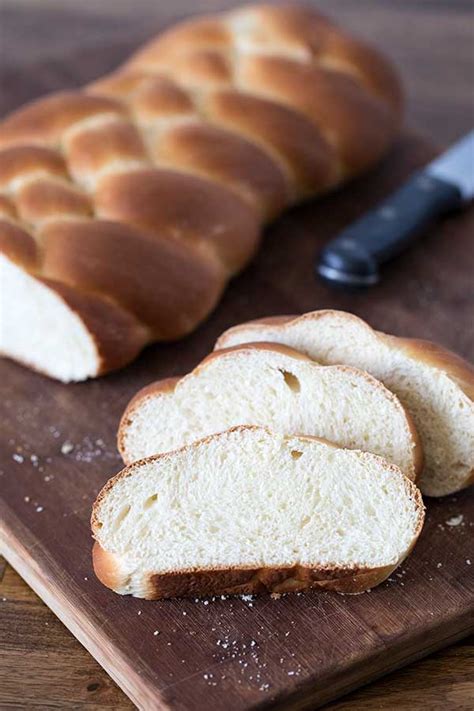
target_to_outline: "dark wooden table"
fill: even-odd
[[[58,0],[0,0],[0,113],[4,112],[45,91],[87,80],[111,68],[129,52],[140,38],[194,10],[211,10],[234,4],[224,1],[158,0],[83,0],[80,4]],[[461,0],[397,0],[322,0],[316,5],[330,12],[359,34],[377,41],[400,67],[408,93],[407,123],[441,145],[448,143],[472,127],[474,117],[472,31],[471,3]],[[133,706],[106,674],[10,567],[0,561],[0,708],[102,708],[127,709]],[[333,709],[418,709],[469,710],[474,696],[474,642],[471,638],[354,693],[327,708]],[[76,68],[80,57],[80,77],[68,71],[68,61],[74,59]]]

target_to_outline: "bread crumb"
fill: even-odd
[[[24,457],[21,455],[17,453],[14,453],[12,456],[13,460],[18,463],[23,463],[24,461]]]
[[[40,505],[36,506],[36,512],[40,513],[41,512],[44,510],[44,507]]]
[[[442,563],[440,562],[438,562],[436,567],[439,568],[443,567],[442,566]]]
[[[153,633],[154,636],[156,636],[160,634],[160,631],[159,630],[155,630]]]
[[[467,565],[471,565],[471,561],[470,559],[466,559],[466,561],[465,561]]]
[[[454,527],[458,526],[462,524],[464,518],[462,514],[455,516],[453,516],[446,521],[446,525],[451,526],[449,527]]]
[[[282,596],[282,594],[280,593],[271,593],[270,598],[274,600],[279,600]]]
[[[139,615],[143,614],[142,613],[142,611],[140,610],[136,613]]]
[[[24,501],[27,503],[31,502],[30,501],[30,497],[28,496],[24,496]]]
[[[65,455],[66,455],[72,452],[74,448],[74,446],[70,441],[66,441],[62,444],[61,449],[61,453]]]

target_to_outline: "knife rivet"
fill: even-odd
[[[395,218],[397,214],[397,212],[395,208],[388,206],[386,206],[379,209],[378,213],[380,217],[386,220],[391,220]]]

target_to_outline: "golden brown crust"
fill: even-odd
[[[130,576],[122,572],[120,561],[116,556],[107,552],[95,540],[92,553],[94,572],[98,579],[107,587],[121,594],[131,593],[150,600],[166,598],[199,597],[222,595],[253,595],[275,593],[280,594],[312,590],[317,591],[331,591],[349,594],[361,593],[382,583],[399,564],[372,569],[331,567],[327,566],[315,568],[296,566],[285,568],[232,568],[158,574],[150,572],[145,575],[138,591],[130,587]]]
[[[41,231],[42,242],[46,247],[43,262],[44,276],[76,288],[81,285],[80,293],[106,294],[108,299],[135,316],[149,332],[149,338],[173,340],[190,331],[215,305],[225,285],[225,274],[220,264],[188,245],[151,235],[139,229],[117,222],[96,219],[92,221],[71,220],[47,224]],[[177,283],[183,284],[183,289],[176,290]]]
[[[118,561],[114,555],[107,552],[95,540],[92,550],[92,557],[94,572],[99,579],[105,586],[115,590],[123,588],[127,581],[127,576],[120,572],[120,566]]]
[[[0,252],[15,264],[20,265],[24,268],[33,269],[37,268],[39,261],[39,250],[36,242],[30,234],[14,223],[0,218]]]
[[[114,73],[80,90],[54,94],[29,104],[7,117],[0,125],[0,212],[40,247],[35,260],[24,236],[13,246],[12,233],[0,233],[4,250],[13,261],[38,279],[49,278],[78,291],[77,302],[98,296],[140,321],[150,340],[182,337],[211,312],[228,278],[244,267],[258,248],[262,224],[300,198],[324,192],[376,162],[391,144],[400,122],[401,92],[394,70],[378,53],[350,37],[313,9],[262,5],[187,21],[151,41]],[[110,231],[147,233],[149,250],[135,248],[140,239],[129,235],[116,253]],[[179,252],[181,247],[189,252],[189,261]],[[97,319],[95,337],[102,340]],[[130,337],[126,326],[121,338]],[[123,273],[130,266],[131,279]],[[156,273],[151,265],[163,265]]]
[[[379,456],[367,453],[358,453],[365,459],[382,461],[386,469],[402,477],[404,487],[414,501],[418,514],[418,521],[410,547],[394,565],[375,568],[345,567],[329,565],[310,567],[296,565],[285,568],[245,568],[185,570],[157,574],[151,570],[144,572],[139,580],[126,573],[119,557],[104,550],[96,540],[93,549],[93,564],[95,573],[103,584],[121,594],[132,594],[149,599],[172,597],[203,596],[227,594],[258,594],[267,592],[280,593],[313,589],[330,590],[343,593],[360,593],[383,582],[412,550],[423,528],[425,509],[421,494],[416,485],[404,476],[398,467],[385,461]],[[99,493],[92,509],[91,522],[92,533],[95,538],[100,529],[99,510],[102,500],[118,481],[129,476],[143,464],[165,460],[172,457],[178,452],[183,452],[217,440],[233,432],[251,430],[269,432],[267,428],[246,425],[234,427],[225,432],[211,435],[175,451],[154,455],[129,465],[107,482]],[[297,440],[319,442],[336,449],[336,445],[322,438],[306,435],[298,436]]]
[[[353,374],[365,380],[375,387],[401,411],[406,422],[410,438],[413,444],[412,453],[412,469],[409,478],[416,482],[423,468],[423,451],[420,438],[411,415],[396,396],[371,375],[352,366],[336,365],[337,370]],[[117,436],[118,449],[125,463],[132,462],[127,455],[126,438],[126,432],[132,421],[135,413],[146,401],[161,394],[172,392],[181,378],[175,377],[153,382],[139,391],[128,404],[121,419]],[[243,353],[253,351],[275,352],[291,358],[300,360],[315,364],[314,360],[308,356],[286,345],[277,343],[260,341],[260,342],[240,344],[211,352],[197,365],[189,375],[196,375],[216,359],[224,358],[234,353]]]

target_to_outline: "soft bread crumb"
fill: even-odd
[[[0,352],[64,382],[83,380],[98,374],[100,367],[100,359],[94,339],[79,316],[63,300],[59,295],[15,264],[3,255],[0,255],[0,281],[3,293],[8,296],[8,308],[2,309],[2,327],[0,331]]]

